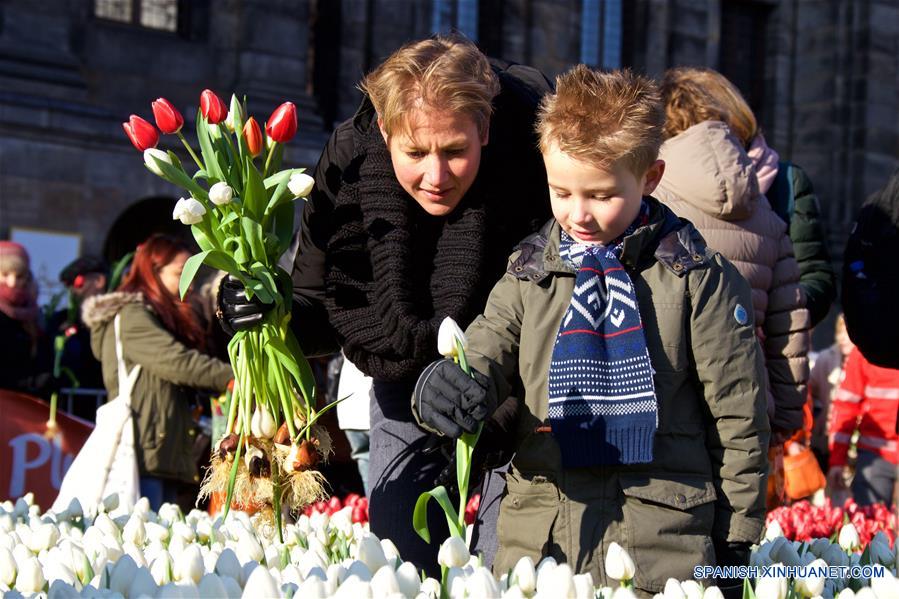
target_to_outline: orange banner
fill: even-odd
[[[51,440],[46,437],[46,423],[49,417],[49,404],[28,395],[0,389],[0,466],[0,502],[7,499],[14,500],[29,492],[34,493],[36,503],[45,511],[56,498],[65,472],[93,429],[93,424],[57,410],[58,433]]]

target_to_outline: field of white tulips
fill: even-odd
[[[537,565],[524,557],[513,570],[498,579],[472,556],[460,538],[450,538],[441,546],[439,560],[446,572],[444,582],[422,576],[412,563],[403,561],[391,541],[373,536],[364,525],[351,522],[350,506],[331,515],[316,513],[287,526],[282,544],[274,531],[240,512],[233,512],[225,522],[197,509],[184,515],[178,507],[167,503],[155,514],[144,498],[130,511],[119,507],[115,497],[108,498],[97,516],[85,515],[76,501],[63,512],[42,514],[29,496],[0,505],[0,589],[6,597],[304,597],[388,597],[395,598],[556,597],[633,599],[630,582],[636,571],[627,551],[613,543],[605,560],[606,572],[622,584],[597,588],[590,574],[574,575],[570,567],[547,557]],[[843,527],[836,542],[826,539],[798,543],[782,537],[776,524],[767,529],[766,538],[753,553],[750,570],[761,573],[766,566],[773,574],[788,566],[798,577],[762,576],[748,583],[745,596],[763,599],[822,598],[899,599],[899,584],[896,579],[896,550],[881,533],[865,548],[860,547],[858,535],[851,523]],[[657,599],[721,599],[718,587],[671,579]],[[840,566],[854,572],[869,564],[881,564],[880,577],[835,579],[820,575],[821,566]]]

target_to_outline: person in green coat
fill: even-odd
[[[163,502],[174,502],[183,484],[198,485],[200,478],[192,455],[196,431],[191,408],[194,389],[222,392],[234,376],[229,365],[202,352],[204,341],[202,330],[190,305],[178,299],[178,287],[182,269],[191,252],[182,241],[170,236],[154,235],[138,247],[130,271],[116,292],[92,297],[82,307],[82,318],[91,331],[91,349],[102,365],[104,383],[110,398],[118,394],[114,322],[116,315],[121,315],[121,340],[127,370],[140,364],[141,370],[131,398],[135,429],[135,450],[140,478],[140,493],[149,499],[152,509],[157,510]]]
[[[699,565],[747,565],[751,544],[760,541],[765,516],[766,450],[770,433],[766,412],[764,364],[755,331],[749,285],[726,259],[707,247],[695,228],[650,196],[662,176],[665,163],[657,159],[664,113],[657,87],[649,80],[626,71],[602,73],[581,65],[556,80],[556,93],[543,100],[538,125],[554,220],[522,242],[510,258],[507,271],[491,292],[485,311],[466,329],[468,362],[475,370],[473,379],[451,360],[436,361],[424,370],[413,397],[413,412],[423,428],[452,438],[473,430],[509,394],[524,398],[513,432],[515,454],[508,472],[497,526],[498,548],[493,572],[504,573],[525,555],[537,561],[546,556],[567,562],[576,573],[590,573],[596,585],[615,585],[605,570],[604,557],[611,542],[625,547],[636,564],[635,586],[646,595],[663,591],[667,578],[690,579]],[[710,580],[738,592],[739,581]]]

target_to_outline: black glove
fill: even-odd
[[[251,299],[247,299],[244,285],[237,279],[231,275],[227,275],[220,282],[217,301],[218,307],[216,315],[222,328],[228,336],[233,336],[237,331],[246,330],[259,323],[262,319],[265,313],[274,307],[274,303],[266,304],[261,302],[256,295]]]
[[[413,396],[413,410],[421,423],[447,437],[458,438],[465,432],[472,433],[477,432],[478,424],[487,418],[495,410],[497,402],[495,390],[488,377],[472,369],[473,379],[451,360],[444,359],[431,363],[421,374],[417,382]]]

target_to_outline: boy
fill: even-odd
[[[515,450],[500,511],[494,572],[503,573],[526,554],[536,561],[549,554],[579,572],[591,572],[596,583],[605,586],[604,554],[613,540],[627,549],[637,565],[635,586],[650,593],[661,592],[667,578],[690,579],[694,565],[747,563],[750,544],[758,541],[763,527],[768,437],[762,357],[754,331],[750,289],[731,264],[707,247],[694,228],[650,196],[665,170],[658,157],[664,113],[655,84],[628,72],[599,73],[580,65],[557,79],[557,92],[543,100],[537,125],[555,219],[520,244],[504,276],[494,288],[484,312],[467,330],[469,363],[479,372],[471,379],[449,360],[436,363],[423,372],[413,399],[413,410],[424,428],[453,437],[472,429],[508,394],[525,398],[515,428]]]

